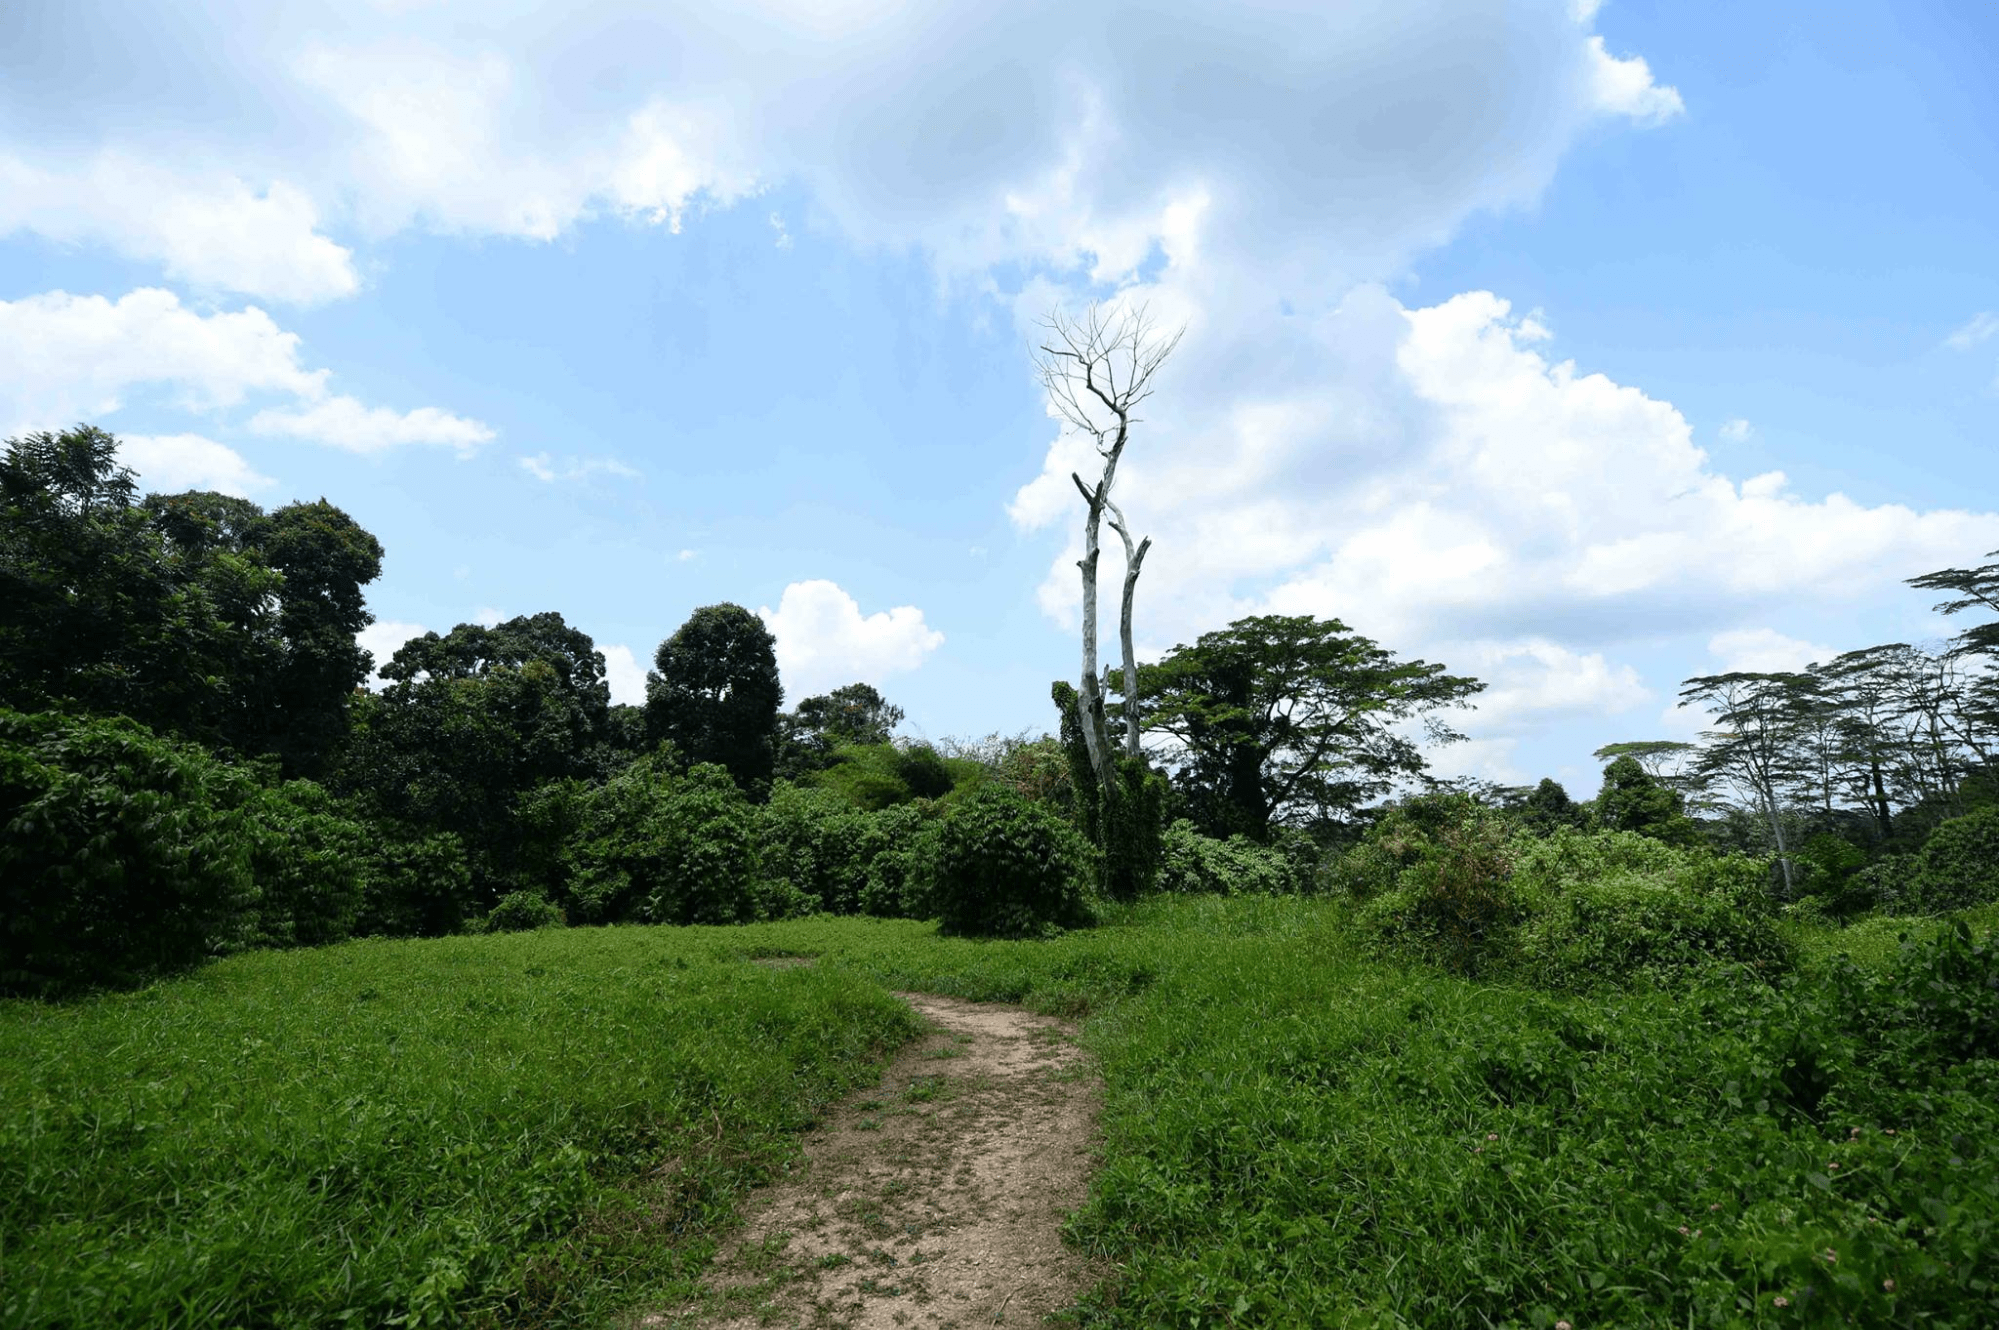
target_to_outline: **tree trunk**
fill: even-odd
[[[1113,777],[1103,695],[1098,666],[1098,567],[1101,553],[1100,528],[1103,509],[1102,488],[1093,493],[1077,477],[1076,482],[1090,504],[1086,524],[1086,554],[1079,564],[1082,576],[1082,671],[1079,690],[1080,723],[1090,762],[1102,788],[1108,789]]]

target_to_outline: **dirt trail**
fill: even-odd
[[[879,1086],[849,1097],[804,1139],[805,1159],[749,1202],[745,1228],[716,1256],[703,1303],[646,1319],[648,1327],[1040,1327],[1104,1273],[1064,1246],[1059,1233],[1064,1216],[1084,1200],[1092,1164],[1101,1083],[1074,1042],[1072,1025],[1015,1008],[919,994],[902,994],[935,1029],[894,1061]]]

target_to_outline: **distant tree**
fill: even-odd
[[[1807,771],[1798,746],[1798,699],[1811,685],[1810,677],[1793,672],[1732,672],[1721,675],[1691,678],[1683,682],[1680,705],[1702,705],[1714,711],[1716,729],[1703,733],[1704,747],[1696,769],[1705,776],[1727,781],[1748,797],[1769,828],[1788,897],[1795,886],[1782,813],[1783,794]]]
[[[317,774],[345,731],[347,702],[371,665],[354,636],[371,622],[361,589],[379,574],[382,550],[375,538],[327,502],[290,505],[268,514],[250,501],[208,492],[138,498],[135,478],[117,462],[117,440],[93,426],[8,440],[0,466],[0,701],[30,710],[61,699],[97,713],[123,713],[151,726],[248,754],[277,753],[288,775]]]
[[[1691,742],[1660,740],[1618,742],[1605,745],[1596,750],[1593,755],[1599,761],[1608,762],[1622,756],[1631,756],[1652,780],[1675,789],[1682,789],[1689,782],[1679,769],[1696,754],[1697,746]]]
[[[872,685],[858,682],[803,699],[794,711],[778,716],[776,776],[795,779],[829,764],[835,748],[841,745],[887,745],[895,728],[905,718],[903,709],[887,701]]]
[[[783,694],[775,658],[775,638],[757,615],[738,605],[726,603],[699,608],[656,650],[655,669],[647,674],[647,734],[652,741],[670,740],[688,763],[715,763],[725,767],[743,790],[757,799],[766,795],[775,765],[778,716]]]
[[[1523,824],[1536,834],[1545,836],[1562,827],[1579,825],[1582,820],[1582,811],[1571,799],[1563,786],[1552,778],[1543,778],[1520,804],[1520,816]]]
[[[1267,840],[1272,823],[1337,819],[1390,790],[1397,780],[1419,774],[1426,765],[1417,744],[1396,729],[1398,723],[1421,718],[1433,742],[1460,739],[1434,713],[1464,703],[1485,686],[1475,679],[1447,675],[1443,666],[1420,661],[1405,662],[1340,622],[1304,616],[1248,617],[1172,650],[1159,664],[1140,671],[1148,728],[1172,736],[1183,748],[1178,777],[1193,817],[1210,836],[1239,833]]]
[[[1683,797],[1646,772],[1634,756],[1627,754],[1615,758],[1605,769],[1595,808],[1598,824],[1609,830],[1636,832],[1670,844],[1688,846],[1699,840],[1693,822],[1685,816]]]

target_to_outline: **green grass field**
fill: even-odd
[[[0,1005],[0,1319],[10,1324],[390,1324],[603,1322],[685,1293],[744,1188],[770,1173],[828,1099],[868,1078],[914,1024],[887,989],[914,988],[1080,1016],[1107,1083],[1103,1169],[1069,1236],[1121,1270],[1075,1312],[1100,1324],[1975,1325],[1998,1321],[1999,1074],[1976,1057],[1906,1076],[1833,1038],[1815,976],[1845,950],[1884,975],[1902,962],[1896,928],[1810,936],[1808,974],[1779,992],[1720,975],[1687,989],[1557,997],[1369,957],[1348,938],[1336,902],[1189,898],[1157,901],[1051,942],[966,942],[910,922],[826,918],[733,928],[586,929],[246,955],[145,991],[62,1006]],[[812,968],[758,968],[751,956],[815,955]]]

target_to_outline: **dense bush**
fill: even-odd
[[[12,992],[49,993],[85,985],[125,983],[185,968],[244,945],[254,936],[256,889],[242,806],[252,790],[249,779],[193,746],[164,739],[132,721],[0,711],[0,906],[4,907],[4,933],[0,933],[0,987]]]
[[[517,890],[502,897],[487,915],[485,925],[487,932],[519,932],[563,925],[566,921],[561,909],[540,892],[528,890]]]
[[[1296,853],[1295,841],[1281,846],[1262,846],[1239,834],[1222,841],[1201,834],[1190,820],[1179,819],[1164,830],[1160,890],[1179,893],[1203,892],[1230,895],[1298,893],[1311,890],[1311,880]]]
[[[1412,951],[1461,974],[1480,974],[1509,959],[1512,929],[1521,915],[1520,904],[1510,883],[1514,859],[1505,824],[1496,814],[1468,797],[1450,797],[1442,806],[1424,811],[1428,835],[1414,835],[1425,823],[1414,824],[1402,851],[1414,850],[1414,860],[1400,871],[1393,889],[1371,900],[1356,919],[1361,929],[1386,943]]]
[[[245,805],[245,831],[250,841],[253,880],[257,889],[256,922],[252,943],[258,946],[319,946],[350,937],[361,913],[367,877],[367,858],[374,835],[328,792],[311,781],[294,781],[255,791]]]
[[[1704,892],[1676,883],[1625,873],[1576,886],[1537,905],[1517,932],[1520,961],[1525,975],[1544,987],[1561,990],[1582,990],[1643,977],[1659,982],[1675,980],[1718,962],[1742,962],[1768,977],[1788,968],[1792,954],[1766,912],[1749,912],[1723,892]],[[1734,856],[1735,862],[1750,867],[1760,887],[1761,864]]]
[[[1988,807],[1939,823],[1916,856],[1908,888],[1916,906],[1926,913],[1939,913],[1999,900],[1999,807]]]
[[[571,873],[566,904],[572,919],[584,923],[636,920],[660,923],[734,923],[774,913],[794,913],[803,903],[788,890],[769,894],[760,890],[755,812],[724,767],[699,763],[681,775],[665,757],[642,759],[583,798],[578,828],[565,854]]]
[[[768,803],[756,812],[760,871],[766,880],[787,883],[818,909],[840,914],[857,913],[872,857],[874,820],[889,811],[873,814],[862,811],[833,791],[779,782]]]
[[[986,936],[1027,937],[1089,921],[1083,892],[1094,871],[1090,848],[1069,825],[1002,784],[984,787],[952,810],[943,822],[936,850],[933,904],[947,932]]]
[[[355,935],[384,937],[441,936],[460,932],[473,910],[473,887],[469,859],[460,838],[455,833],[428,833],[379,824],[372,828],[375,836],[362,857],[362,906],[354,927]]]
[[[869,855],[859,903],[861,912],[874,916],[924,919],[933,916],[932,895],[936,872],[936,856],[944,820],[929,806],[901,805],[880,810],[870,817]]]

